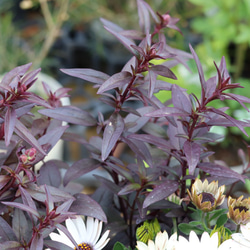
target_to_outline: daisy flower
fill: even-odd
[[[209,185],[207,179],[205,179],[203,183],[200,179],[196,179],[194,183],[191,188],[191,194],[189,190],[187,190],[189,196],[191,200],[196,207],[204,212],[208,212],[213,210],[218,206],[222,204],[225,198],[225,195],[223,195],[225,189],[225,185],[218,187],[218,181],[212,181]]]
[[[101,238],[100,238],[102,227],[102,221],[97,220],[99,219],[95,219],[92,217],[87,217],[87,219],[86,226],[82,216],[76,216],[74,219],[68,218],[65,222],[68,230],[71,234],[75,241],[78,245],[79,249],[94,250],[99,250],[103,249],[108,242],[109,240],[108,236],[109,232],[109,230],[108,230],[103,234]],[[53,241],[57,241],[62,243],[72,248],[72,249],[76,249],[74,244],[71,241],[61,230],[57,229],[59,233],[60,234],[54,233],[55,232],[50,233],[50,237]]]
[[[227,214],[228,218],[235,222],[234,223],[238,225],[241,224],[248,224],[246,223],[250,222],[250,198],[243,199],[243,195],[236,199],[235,199],[229,196],[228,201],[228,207],[229,211]]]
[[[155,241],[151,240],[148,241],[148,245],[140,241],[137,241],[137,246],[136,246],[138,250],[175,250],[175,244],[177,241],[177,234],[173,234],[169,239],[168,234],[165,230],[162,234],[162,232],[158,232],[155,238]]]

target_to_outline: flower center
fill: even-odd
[[[80,243],[82,244],[78,244],[78,249],[83,250],[93,250],[93,249],[89,244],[85,243]],[[76,250],[76,248],[74,249]]]
[[[204,192],[202,192],[202,201],[200,202],[204,203],[202,202],[206,202],[210,201],[212,206],[214,205],[215,198],[214,197],[212,194]]]
[[[242,206],[236,206],[235,208],[234,206],[234,211],[237,209],[239,209],[239,212],[242,212],[244,210],[246,213],[248,210],[246,207]]]

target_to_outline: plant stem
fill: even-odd
[[[201,219],[202,225],[205,231],[209,232],[209,228],[207,227],[206,220],[206,215],[207,213],[202,211],[202,221]]]

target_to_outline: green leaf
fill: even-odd
[[[184,234],[189,235],[191,231],[193,231],[197,234],[201,234],[205,231],[201,229],[195,225],[183,223],[180,223],[178,227]]]
[[[215,219],[223,214],[228,210],[226,209],[217,209],[219,210],[212,211],[212,215],[213,214],[209,220],[210,221],[214,220]]]
[[[222,226],[226,223],[228,219],[227,214],[222,214],[218,219],[216,224],[218,228],[219,227]]]
[[[133,250],[129,247],[130,248],[125,247],[122,243],[118,242],[117,241],[113,247],[113,250]]]

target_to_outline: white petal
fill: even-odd
[[[93,219],[92,227],[92,231],[91,233],[89,232],[90,233],[89,242],[93,244],[94,245],[98,239],[100,235],[100,230],[98,229],[99,227],[99,220],[95,219]]]
[[[87,232],[85,224],[82,216],[77,216],[74,222],[75,223],[75,227],[77,228],[78,233],[80,237],[80,242],[78,244],[85,242],[86,242],[88,237],[87,236]]]
[[[95,245],[100,236],[102,229],[102,221],[100,221],[96,219],[95,224],[96,222],[97,226],[95,232],[95,237],[93,237],[92,244]]]
[[[93,235],[94,229],[94,218],[92,217],[87,217],[86,227],[87,233],[86,235],[87,237],[86,243],[91,243],[92,233]]]
[[[80,231],[79,233],[78,229],[75,224],[78,219],[79,218],[75,219],[69,219],[71,218],[67,219],[66,222],[65,220],[66,226],[68,230],[71,234],[75,240],[77,244],[78,244],[82,243],[81,238]]]
[[[59,234],[53,232],[49,234],[50,238],[54,241],[57,241],[66,245],[72,248],[76,247],[74,245],[65,234],[61,231],[57,229],[59,232]]]
[[[95,250],[100,250],[108,243],[110,239],[109,238],[107,239],[108,236],[110,231],[108,229],[102,236],[100,240],[95,244],[94,249]]]
[[[148,250],[148,246],[144,243],[140,241],[137,241],[137,246],[136,246],[138,250]]]

